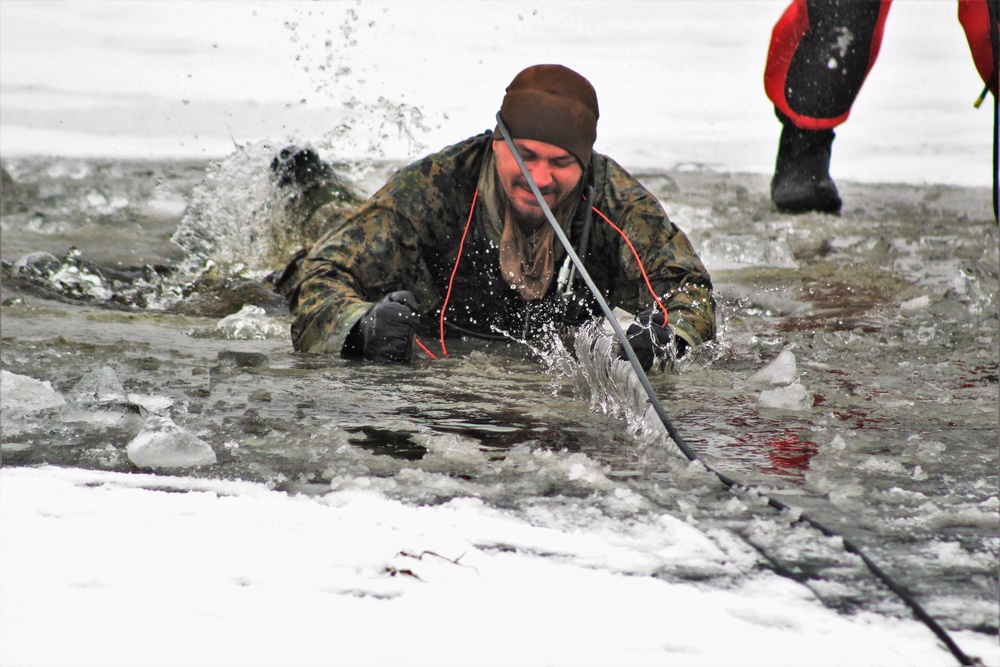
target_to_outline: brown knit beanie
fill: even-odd
[[[540,141],[560,147],[574,155],[585,169],[590,163],[599,112],[596,92],[588,80],[579,74],[561,65],[543,64],[526,68],[517,75],[506,89],[506,93],[499,113],[513,139],[528,139]],[[494,134],[494,140],[504,140],[498,127]]]

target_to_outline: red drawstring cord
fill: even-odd
[[[624,232],[607,217],[594,206],[592,206],[592,210],[596,213],[616,231],[619,233],[632,252],[648,289],[653,298],[664,314],[664,321],[662,325],[663,328],[667,327],[668,313],[657,294],[653,288],[646,272],[643,264],[635,248]]]
[[[438,358],[416,337],[414,337],[414,341],[417,346],[433,360],[435,360]]]
[[[452,292],[453,284],[464,248],[464,243],[471,225],[478,195],[478,187],[474,194],[466,225],[461,238],[455,264],[449,280],[448,286],[445,298],[440,311],[440,339],[442,354],[446,359],[448,356],[445,343],[445,312]]]

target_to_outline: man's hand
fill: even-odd
[[[626,335],[644,371],[648,372],[652,367],[655,360],[669,358],[672,346],[677,357],[681,356],[686,347],[681,338],[675,336],[672,329],[668,326],[664,326],[665,318],[664,313],[657,309],[649,309],[636,316],[635,320],[626,331]],[[619,356],[623,359],[628,359],[623,348]]]
[[[418,305],[415,296],[410,291],[397,291],[389,294],[371,308],[359,321],[352,331],[347,344],[362,354],[368,361],[406,363],[411,362],[415,329],[419,321]]]

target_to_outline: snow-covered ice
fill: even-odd
[[[336,492],[319,499],[292,497],[251,483],[45,468],[1,470],[0,498],[3,551],[0,608],[4,640],[0,660],[5,665],[317,665],[321,664],[492,665],[952,665],[954,660],[921,623],[866,614],[848,617],[822,606],[804,587],[771,573],[752,574],[731,590],[668,581],[649,574],[674,561],[700,561],[737,569],[754,563],[749,547],[726,543],[724,550],[684,522],[664,514],[624,532],[607,518],[586,531],[561,529],[540,507],[530,522],[469,497],[427,507],[410,506],[360,488]],[[970,632],[955,637],[967,650],[997,665],[995,641]]]

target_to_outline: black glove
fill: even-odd
[[[644,371],[648,372],[656,359],[663,359],[669,356],[671,347],[675,345],[675,353],[679,356],[681,351],[679,343],[683,340],[674,335],[672,329],[668,326],[663,326],[665,321],[664,313],[658,309],[648,309],[637,316],[626,332],[626,336]],[[627,359],[626,350],[622,349],[619,356],[623,359]]]
[[[345,344],[345,353],[359,354],[370,361],[383,362],[409,363],[411,359],[415,329],[419,321],[418,305],[415,296],[410,291],[397,291],[389,294],[371,308],[359,321],[352,330]]]

